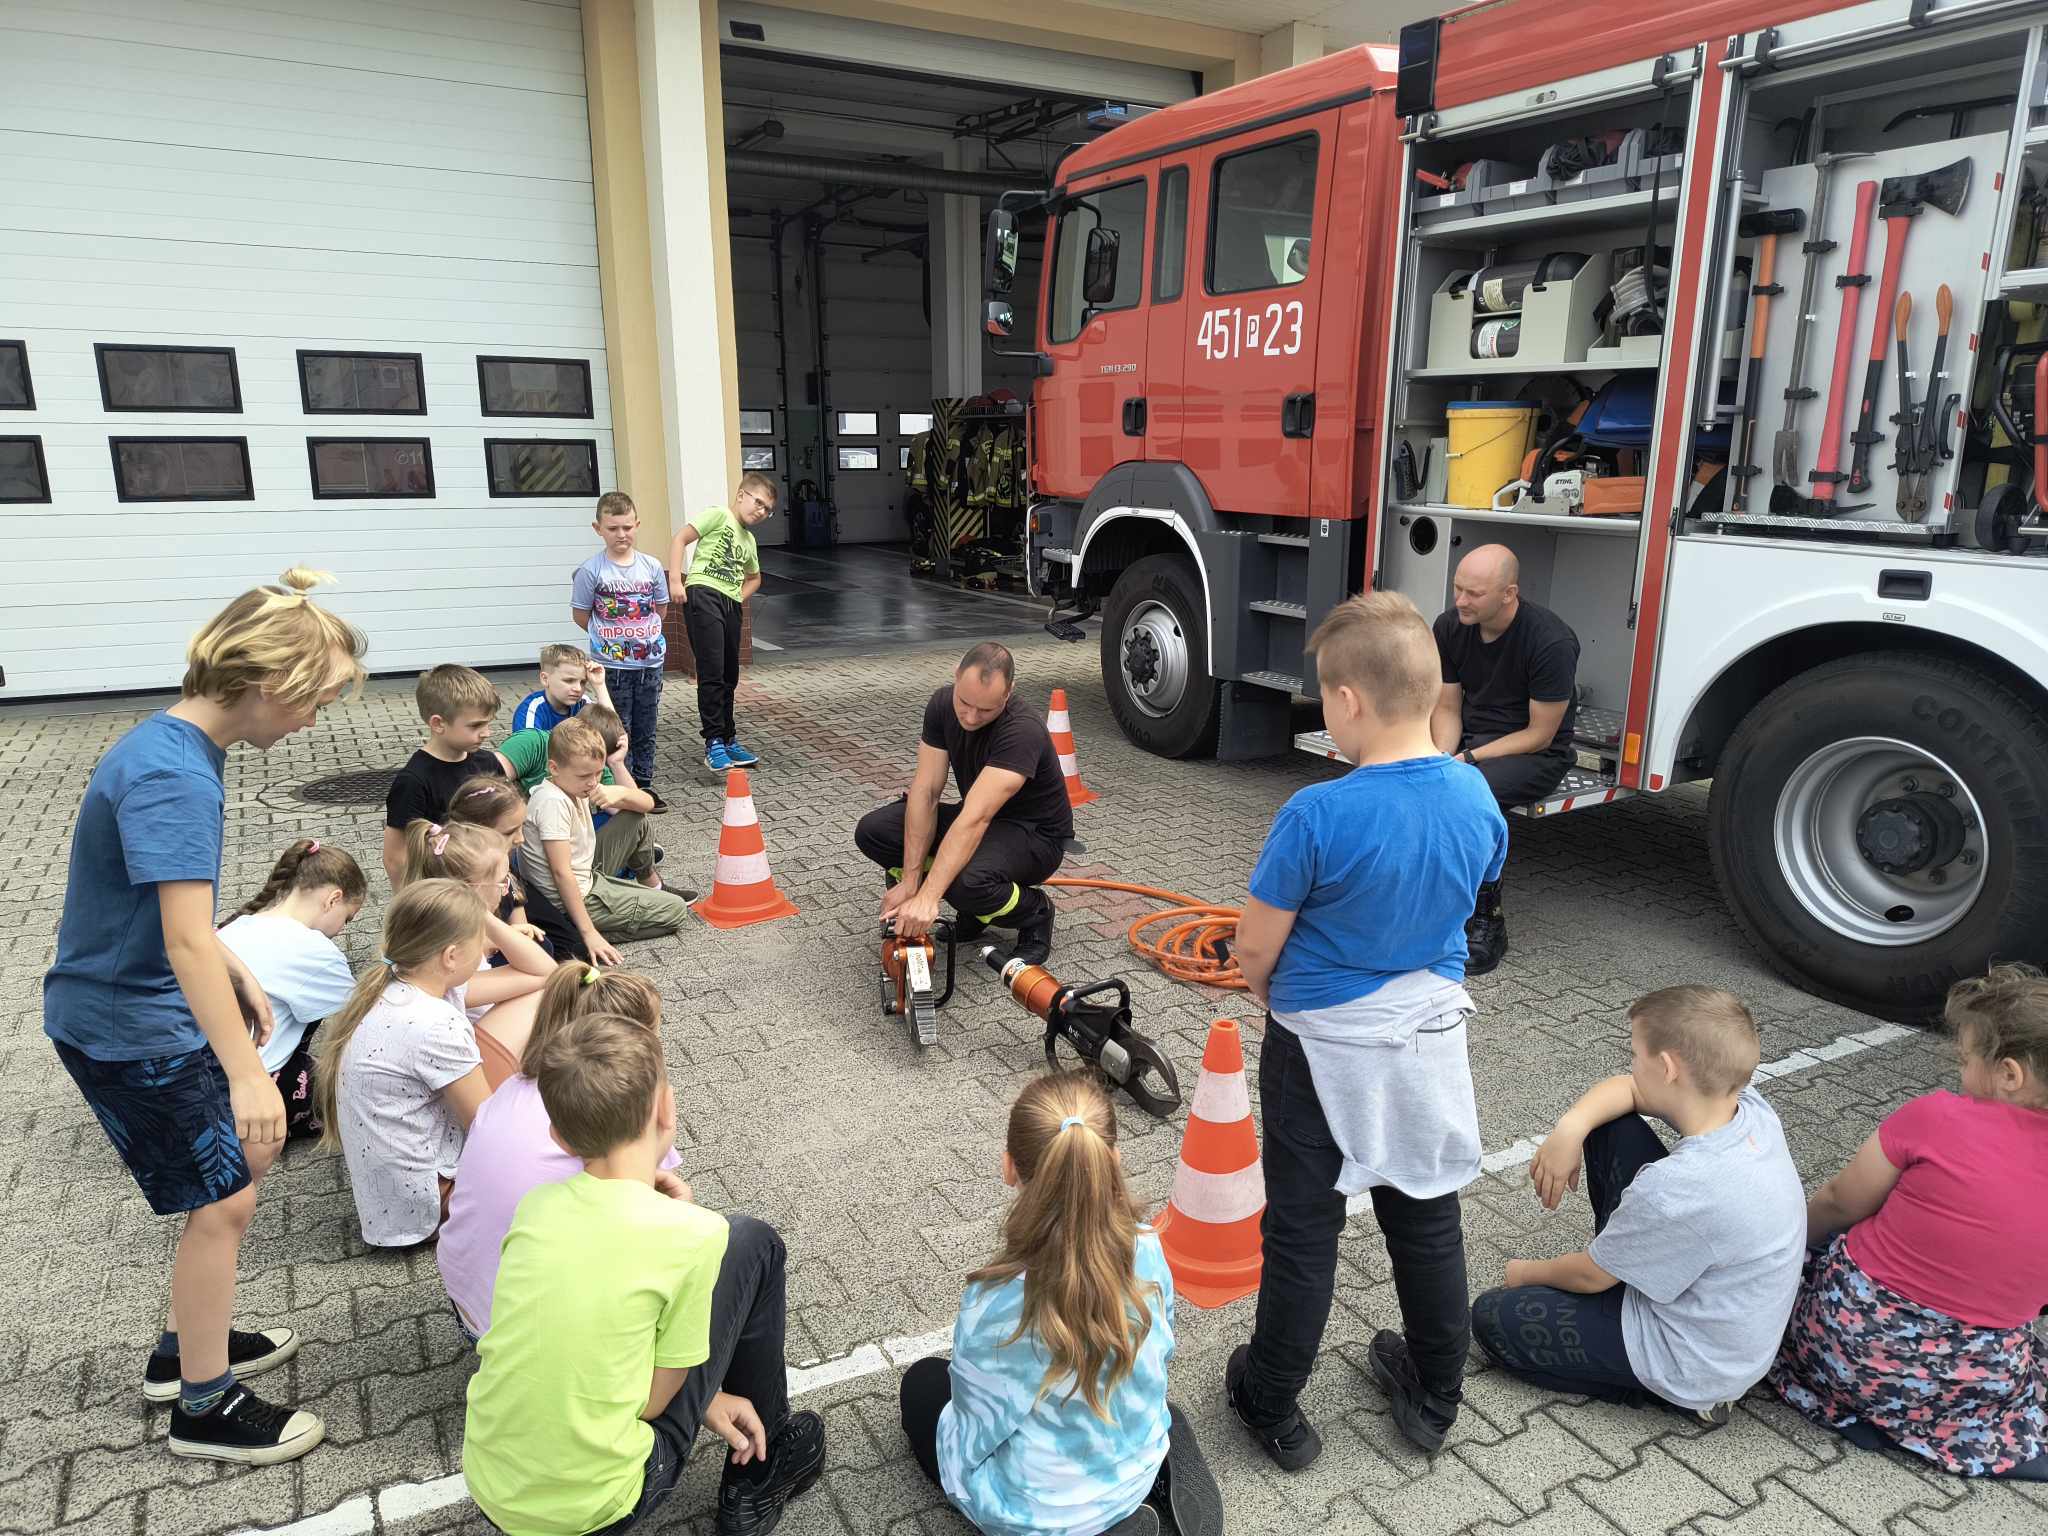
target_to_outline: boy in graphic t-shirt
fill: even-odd
[[[671,593],[661,562],[635,548],[639,517],[631,497],[615,490],[599,498],[593,525],[605,547],[576,570],[572,579],[572,617],[587,632],[590,655],[603,665],[610,700],[625,724],[631,746],[628,766],[635,783],[650,794],[657,814],[668,807],[653,784],[655,735],[666,654],[662,620]]]
[[[695,512],[672,542],[667,577],[671,589],[684,588],[686,628],[697,664],[700,725],[706,747],[705,766],[715,772],[757,764],[757,755],[738,743],[732,703],[739,678],[743,605],[762,583],[754,528],[776,508],[776,485],[761,473],[748,473],[739,481],[732,508],[714,507]],[[684,581],[684,561],[691,544],[699,545]]]

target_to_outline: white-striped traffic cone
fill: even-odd
[[[1266,1193],[1237,1023],[1216,1020],[1207,1041],[1169,1205],[1154,1221],[1178,1294],[1197,1307],[1217,1307],[1258,1291],[1263,1258],[1260,1224]]]
[[[1051,694],[1047,727],[1058,756],[1071,808],[1093,802],[1098,796],[1084,785],[1080,778],[1067,698],[1062,688],[1055,688]]]
[[[743,769],[730,769],[712,891],[694,904],[691,910],[713,926],[729,929],[798,914],[798,909],[774,884],[748,779]]]

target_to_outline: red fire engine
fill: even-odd
[[[1148,115],[1071,152],[1049,194],[1011,194],[990,221],[988,330],[1007,336],[1019,210],[1043,208],[1047,243],[1037,307],[1027,568],[1060,633],[1100,613],[1103,683],[1124,733],[1160,755],[1247,758],[1296,746],[1335,755],[1322,732],[1296,733],[1295,698],[1318,696],[1304,637],[1348,593],[1390,587],[1441,613],[1461,549],[1503,542],[1519,556],[1523,594],[1564,616],[1582,641],[1574,772],[1528,816],[1552,815],[1711,778],[1711,854],[1730,908],[1773,963],[1813,991],[1892,1016],[1926,1016],[1954,979],[1995,959],[2048,957],[2048,448],[2037,444],[2037,382],[2048,386],[2048,85],[2041,0],[1491,1],[1406,29],[1398,49],[1360,48]]]

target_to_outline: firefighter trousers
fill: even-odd
[[[942,896],[958,915],[996,926],[1013,927],[1022,895],[1056,873],[1066,853],[1063,840],[1026,823],[1000,818],[990,823],[972,857]],[[855,828],[855,841],[861,852],[885,871],[892,883],[901,877],[907,801],[901,798],[867,813]],[[957,802],[938,805],[932,852],[936,851],[962,810]]]

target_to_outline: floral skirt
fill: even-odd
[[[1861,1419],[1898,1446],[1965,1477],[2002,1474],[2048,1450],[2048,1385],[2036,1360],[2031,1330],[1976,1327],[1908,1299],[1865,1274],[1848,1255],[1844,1237],[1838,1235],[1825,1251],[1810,1254],[1785,1339],[1767,1378],[1783,1399],[1813,1421],[1839,1430]]]

